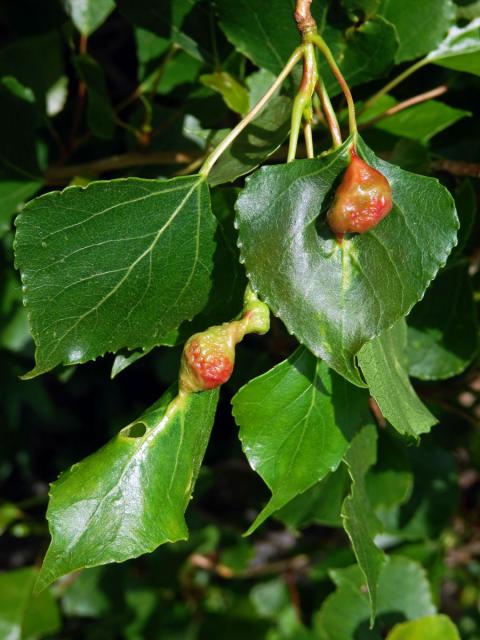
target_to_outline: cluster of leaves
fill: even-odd
[[[292,100],[298,86],[298,68],[208,172],[195,173],[212,151],[269,88],[300,41],[292,17],[294,0],[70,0],[0,2],[5,43],[0,53],[0,341],[1,413],[5,428],[0,475],[7,489],[0,510],[4,573],[0,574],[0,636],[10,638],[211,638],[234,637],[344,640],[367,638],[447,640],[480,638],[479,590],[473,585],[480,571],[474,522],[480,506],[466,491],[478,484],[479,437],[476,295],[479,289],[475,182],[458,176],[477,175],[472,96],[480,81],[480,10],[477,2],[445,0],[314,0],[312,8],[318,27],[358,99],[359,154],[388,178],[393,192],[394,210],[374,231],[337,241],[324,220],[337,184],[349,161],[349,138],[333,152],[320,108],[313,125],[318,157],[285,163]],[[247,281],[274,313],[272,333],[239,346],[234,374],[225,389],[194,393],[172,410],[181,346],[191,334],[238,315]],[[328,63],[319,58],[319,70],[345,129],[348,117]],[[407,100],[434,87],[437,98]],[[44,511],[49,481],[51,486],[46,525]],[[459,507],[459,481],[466,497]]]

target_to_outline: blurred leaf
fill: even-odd
[[[78,76],[85,84],[87,88],[87,115],[88,123],[94,135],[99,137],[108,139],[113,136],[115,128],[115,115],[110,100],[103,72],[101,68],[95,60],[87,54],[74,57],[74,63]]]
[[[110,602],[105,587],[105,570],[102,566],[84,570],[75,575],[72,584],[67,587],[62,599],[62,609],[66,616],[71,617],[101,617],[110,607]]]
[[[114,0],[61,0],[65,10],[71,18],[76,28],[85,36],[91,35],[106,19],[115,7]]]
[[[460,228],[458,234],[458,241],[457,245],[452,253],[452,258],[462,252],[470,238],[476,218],[477,208],[477,196],[471,180],[465,179],[457,188],[455,196],[455,201],[460,223]]]
[[[457,629],[451,620],[446,615],[437,615],[435,616],[430,616],[417,620],[396,625],[388,635],[386,640],[460,640],[460,636]]]
[[[393,557],[385,565],[381,573],[378,590],[377,621],[373,629],[369,630],[369,608],[368,596],[364,586],[364,578],[358,566],[332,571],[331,576],[337,586],[337,590],[325,599],[315,618],[315,628],[321,640],[358,640],[362,638],[370,640],[382,640],[383,619],[393,622],[406,618],[410,620],[436,613],[425,571],[418,563],[403,557]]]
[[[41,111],[45,112],[47,107],[47,94],[64,74],[63,44],[59,30],[35,36],[19,39],[4,47],[0,52],[0,76],[13,76],[18,82],[32,90]]]
[[[377,510],[387,532],[401,539],[436,539],[453,515],[458,503],[458,479],[455,461],[451,453],[439,448],[425,437],[420,448],[408,448],[408,455],[413,473],[414,483],[410,498],[406,503],[398,507]]]
[[[239,83],[230,73],[223,71],[217,71],[213,73],[201,75],[199,79],[202,84],[221,94],[228,108],[241,115],[245,115],[249,110],[249,98],[248,93],[244,86]]]
[[[13,503],[4,501],[0,503],[0,536],[9,528],[11,524],[20,519],[24,517],[23,512]]]
[[[375,515],[366,490],[365,477],[370,467],[376,462],[377,452],[377,433],[374,425],[366,425],[354,438],[350,447],[345,455],[344,460],[352,480],[351,493],[344,501],[341,513],[344,528],[350,539],[360,568],[366,579],[371,609],[370,617],[372,625],[375,619],[377,604],[377,589],[382,569],[386,561],[386,557],[383,551],[377,547],[374,540],[376,535],[382,530],[382,525]]]
[[[316,483],[337,467],[355,433],[369,419],[364,409],[366,398],[363,392],[348,384],[301,346],[292,356],[263,375],[251,381],[238,392],[232,401],[235,420],[240,427],[239,435],[246,455],[252,468],[259,473],[272,491],[272,498],[255,520],[249,529],[250,534],[273,513]]]
[[[250,592],[250,598],[256,610],[260,616],[264,618],[275,619],[281,611],[289,606],[290,602],[287,586],[283,580],[277,578],[255,585]]]
[[[380,4],[380,0],[341,0],[343,5],[352,18],[360,19],[360,17],[369,17],[377,12]],[[360,16],[357,15],[360,13]]]
[[[209,173],[207,180],[213,186],[227,182],[231,182],[243,175],[252,171],[267,158],[278,149],[288,135],[290,125],[291,101],[283,96],[273,97],[265,108],[245,129],[222,155]]]
[[[42,185],[41,181],[23,179],[19,176],[11,177],[6,173],[0,173],[0,237],[11,228],[11,220],[14,214],[18,212],[23,204],[40,189]]]
[[[421,104],[415,105],[383,119],[375,124],[376,128],[400,137],[410,138],[425,143],[440,132],[464,118],[472,115],[471,112],[460,109],[453,108],[439,101],[431,100]]]
[[[429,431],[432,426],[437,422],[436,418],[430,413],[417,396],[408,378],[406,357],[407,331],[405,322],[402,318],[390,329],[377,338],[365,344],[358,354],[358,361],[369,388],[370,392],[378,404],[385,418],[402,434],[407,434],[417,437],[421,434]]]
[[[54,191],[31,202],[17,219],[16,256],[25,287],[25,298],[33,335],[37,345],[36,366],[29,376],[38,375],[58,365],[85,362],[109,351],[145,349],[162,343],[164,336],[203,309],[209,297],[214,258],[215,220],[211,212],[208,188],[201,176],[190,176],[168,180],[143,180],[134,178],[91,183],[87,188],[71,187],[60,193]],[[68,211],[68,225],[64,220]]]
[[[293,529],[301,529],[313,524],[320,524],[335,527],[342,527],[342,521],[340,512],[347,488],[348,482],[348,475],[343,464],[309,489],[294,498],[278,511],[274,516]]]
[[[61,621],[57,605],[50,592],[46,591],[36,596],[32,595],[32,590],[37,574],[37,569],[30,567],[13,571],[0,573],[0,638],[7,640],[32,640],[43,637],[55,632],[61,628]]]
[[[413,475],[411,467],[405,448],[399,439],[395,438],[387,431],[381,430],[379,434],[379,439],[377,459],[376,465],[370,468],[365,478],[368,496],[372,505],[375,509],[379,507],[389,507],[403,504],[410,497],[413,486]]]
[[[381,6],[380,11],[385,18],[395,26],[399,38],[400,46],[395,58],[397,64],[405,61],[414,59],[426,54],[433,48],[438,45],[454,22],[456,10],[452,0],[409,0],[381,0]]]
[[[477,18],[464,27],[460,28],[455,26],[451,28],[446,38],[432,51],[425,57],[425,63],[432,63],[455,70],[480,75],[480,18]]]
[[[387,177],[393,189],[393,210],[378,226],[367,233],[347,236],[340,245],[326,223],[325,215],[338,179],[348,164],[350,141],[346,141],[340,148],[319,159],[299,160],[284,165],[263,167],[249,178],[236,204],[240,251],[253,287],[298,340],[339,373],[356,385],[364,385],[353,359],[362,346],[408,312],[423,295],[428,284],[445,261],[456,241],[457,219],[453,200],[447,190],[434,179],[408,173],[379,159],[360,141],[358,148],[363,158]],[[399,243],[401,237],[410,239]]]
[[[476,354],[478,345],[478,325],[472,287],[467,264],[460,263],[443,270],[427,291],[423,300],[414,307],[408,318],[408,331],[407,356],[410,375],[425,380],[445,379],[461,373],[469,364]]]
[[[184,516],[197,477],[213,423],[218,396],[218,390],[191,395],[168,407],[176,390],[170,389],[161,399],[102,448],[64,473],[52,484],[47,516],[52,537],[36,586],[40,590],[62,575],[83,567],[91,567],[112,562],[120,562],[152,551],[163,543],[186,539],[187,531]]]

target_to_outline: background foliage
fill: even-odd
[[[403,213],[355,242],[361,266],[352,272],[356,295],[345,302],[344,335],[330,319],[334,314],[339,266],[332,262],[324,229],[302,219],[301,252],[315,256],[309,270],[328,278],[335,295],[292,310],[291,299],[308,300],[310,280],[299,276],[298,249],[284,241],[289,218],[300,219],[281,192],[285,185],[303,195],[313,185],[319,210],[346,161],[343,147],[332,157],[267,167],[246,180],[242,177],[264,162],[284,163],[291,105],[299,70],[217,163],[205,182],[194,175],[206,155],[262,96],[299,42],[289,0],[64,0],[1,0],[0,101],[0,454],[0,638],[163,639],[243,638],[349,640],[480,639],[480,382],[477,356],[480,247],[476,215],[479,174],[480,5],[468,0],[313,0],[314,17],[352,87],[357,102],[363,154],[403,188],[395,204]],[[233,222],[235,200],[246,183],[237,205],[238,234],[248,272],[277,315],[266,337],[250,337],[238,347],[234,375],[222,390],[213,424],[217,391],[198,395],[162,429],[155,430],[176,377],[182,342],[194,332],[238,314],[246,281]],[[372,322],[357,336],[358,316],[351,313],[356,300],[368,300],[357,313],[376,307],[364,294],[374,278],[386,329],[414,305],[410,314],[360,350]],[[110,441],[108,445],[53,484],[50,525],[56,534],[41,579],[45,584],[67,573],[39,595],[31,593],[50,539],[45,516],[50,482]],[[82,530],[79,510],[73,552],[66,511],[93,487],[99,502]],[[346,129],[346,109],[335,81],[322,59],[319,67]],[[416,70],[390,92],[369,103],[375,93],[414,64]],[[323,120],[317,118],[314,137],[320,153],[331,145]],[[436,176],[453,196],[460,222],[457,245],[450,254],[457,225],[450,196],[424,176]],[[27,318],[18,271],[14,267],[14,217],[33,196],[38,196],[17,219],[16,262],[22,273]],[[187,431],[181,457],[171,456],[184,419],[198,428]],[[287,289],[270,257],[282,251],[292,290]],[[375,401],[367,410],[368,391],[346,381],[364,384],[352,362],[354,354]],[[141,489],[154,484],[156,500],[144,507]],[[327,339],[308,320],[323,313]],[[433,89],[433,95],[409,107],[404,101]],[[138,469],[137,484],[125,481],[125,469]],[[113,227],[105,213],[115,208],[121,213]],[[409,261],[402,263],[395,250],[407,246]],[[149,428],[151,448],[137,444]],[[366,260],[382,245],[387,257]],[[318,356],[299,346],[285,326]],[[182,519],[197,474],[194,498]],[[114,529],[120,533],[113,543],[105,537]],[[70,184],[89,187],[57,192]],[[371,604],[378,616],[370,629]],[[135,557],[121,564],[93,565]]]

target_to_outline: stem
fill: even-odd
[[[441,85],[429,91],[419,94],[397,104],[388,109],[384,112],[378,115],[373,118],[362,123],[359,128],[362,129],[366,128],[374,124],[383,119],[393,115],[410,107],[442,95],[448,91],[448,87],[445,85]]]
[[[207,176],[215,163],[222,154],[245,128],[263,109],[270,99],[281,85],[291,71],[304,54],[304,45],[300,45],[293,53],[285,66],[270,88],[253,108],[230,132],[226,137],[207,158],[199,172],[202,176]]]
[[[312,133],[312,128],[310,123],[306,122],[303,127],[304,139],[305,139],[306,149],[307,158],[314,158],[314,151]]]
[[[316,22],[311,13],[310,5],[311,7],[312,0],[296,0],[296,5],[294,14],[294,18],[297,24],[297,28],[301,35],[304,42],[307,41],[308,34],[316,33],[317,27]]]
[[[304,62],[302,82],[295,98],[292,110],[291,125],[289,147],[287,163],[295,159],[300,129],[303,117],[308,125],[312,119],[312,97],[318,77],[314,46],[310,43],[304,44]],[[307,148],[307,152],[309,152],[309,144],[313,145],[311,138],[311,127],[310,129],[310,142],[306,138]]]
[[[365,104],[364,108],[368,108],[381,97],[386,94],[416,71],[429,63],[426,59],[422,59],[411,66],[401,73],[370,98]]]
[[[331,70],[338,82],[344,94],[348,108],[350,133],[355,139],[357,132],[357,127],[355,113],[355,107],[352,95],[348,85],[331,52],[328,46],[322,37],[318,34],[314,34],[312,37],[312,41],[319,49],[323,55],[324,55]]]
[[[334,148],[338,148],[342,143],[342,139],[341,130],[334,110],[322,79],[319,77],[315,88],[316,92],[319,97],[322,109],[329,128],[331,133],[333,145]]]
[[[77,97],[72,120],[72,125],[68,145],[69,149],[73,149],[75,144],[75,140],[80,124],[84,107],[87,89],[86,85],[83,81],[79,81],[77,92]],[[87,53],[88,41],[88,37],[82,34],[80,37],[78,51],[80,56]]]

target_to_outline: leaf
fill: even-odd
[[[88,123],[94,135],[99,137],[108,139],[112,138],[115,130],[115,114],[111,104],[103,72],[100,66],[92,57],[87,54],[83,54],[75,57],[73,61],[76,70],[79,77],[85,84],[87,88],[87,115]]]
[[[294,0],[217,0],[216,4],[220,18],[220,25],[229,41],[233,44],[236,50],[248,57],[260,68],[264,68],[275,74],[279,73],[296,47],[301,43],[293,18]],[[311,7],[313,15],[319,25],[323,24],[323,17],[328,3],[324,0],[317,0]]]
[[[282,95],[273,98],[262,112],[236,139],[233,143],[222,155],[210,172],[207,179],[211,186],[233,181],[239,177],[248,173],[254,169],[279,148],[287,136],[290,128],[291,101]]]
[[[244,86],[239,83],[231,74],[225,71],[217,71],[213,73],[201,75],[199,79],[201,83],[222,95],[224,101],[228,108],[244,116],[249,110],[249,98],[248,93]]]
[[[415,105],[409,108],[387,117],[375,124],[375,128],[382,130],[397,136],[413,139],[425,143],[442,131],[451,126],[463,118],[471,116],[471,112],[460,109],[453,108],[441,102],[433,100],[430,100],[421,104]]]
[[[63,0],[63,5],[66,12],[71,18],[76,28],[85,36],[91,35],[106,19],[116,6],[113,0]]]
[[[375,536],[382,531],[382,525],[375,515],[366,490],[365,477],[368,470],[376,462],[377,452],[377,435],[376,428],[372,425],[366,425],[354,438],[350,447],[345,456],[344,460],[352,480],[351,493],[344,501],[341,514],[344,528],[350,539],[360,568],[365,577],[368,588],[371,610],[370,618],[372,625],[375,619],[377,603],[377,589],[382,569],[386,561],[386,557],[383,551],[377,547],[374,541]]]
[[[460,222],[460,228],[458,234],[458,243],[451,255],[451,259],[457,256],[463,251],[469,240],[475,223],[477,210],[477,202],[476,193],[471,180],[465,179],[458,187],[455,194],[455,201],[458,215]]]
[[[371,640],[379,640],[383,637],[381,619],[382,615],[401,614],[409,620],[435,614],[435,609],[430,588],[424,569],[417,563],[409,559],[401,557],[392,557],[384,566],[380,578],[378,590],[377,623],[373,629],[369,630],[369,602],[364,587],[364,578],[358,566],[331,571],[331,576],[337,586],[337,590],[326,598],[315,618],[315,628],[321,640],[354,640],[365,637]]]
[[[259,473],[271,490],[273,496],[248,530],[248,534],[252,532],[273,513],[316,483],[337,467],[357,429],[368,421],[364,393],[348,384],[304,348],[299,348],[289,358],[261,376],[251,381],[238,392],[232,400],[234,417],[240,428],[239,436],[245,453],[252,468]]]
[[[6,173],[4,174],[0,173],[0,237],[5,232],[10,229],[12,216],[20,209],[24,202],[37,193],[42,185],[41,181],[24,179],[19,176],[10,176]]]
[[[143,29],[156,34],[164,42],[164,51],[171,44],[176,44],[197,60],[202,61],[207,57],[205,52],[194,39],[184,32],[183,25],[184,21],[195,5],[197,0],[162,0],[162,4],[151,0],[116,0],[117,6],[130,22]],[[159,49],[161,43],[157,43]]]
[[[164,543],[186,539],[187,531],[184,516],[197,477],[213,423],[219,390],[189,395],[169,405],[177,391],[173,387],[158,401],[102,448],[64,473],[51,486],[50,499],[47,515],[52,539],[36,584],[36,589],[41,590],[60,576],[83,567],[91,567],[112,562],[120,562],[152,551]]]
[[[0,52],[0,76],[12,76],[20,83],[33,91],[37,103],[41,111],[45,112],[47,108],[47,95],[50,90],[64,73],[63,46],[60,29],[32,37],[17,39],[7,46],[3,46]]]
[[[460,636],[456,627],[450,619],[445,615],[436,615],[434,616],[428,616],[417,620],[396,625],[388,635],[386,640],[460,640]]]
[[[333,527],[342,527],[340,512],[347,488],[348,477],[344,466],[340,466],[312,487],[294,498],[278,511],[274,516],[293,529],[302,529],[312,524],[320,524]]]
[[[476,75],[480,75],[480,18],[477,18],[464,27],[460,28],[455,26],[451,28],[445,39],[432,51],[425,57],[425,63],[432,63],[455,70],[467,72]]]
[[[6,640],[31,640],[51,634],[61,629],[61,621],[58,607],[52,595],[47,591],[37,596],[32,596],[32,590],[38,571],[32,567],[27,567],[18,570],[0,573],[0,637]]]
[[[378,404],[384,417],[401,433],[417,437],[421,434],[427,432],[438,421],[427,409],[419,399],[410,383],[406,367],[406,350],[407,334],[405,321],[402,319],[379,337],[364,345],[358,354],[358,362],[369,387],[370,392]]]
[[[422,440],[422,447],[416,448],[409,447],[407,451],[413,475],[414,483],[410,498],[407,502],[390,510],[384,509],[377,511],[383,523],[386,532],[401,540],[437,539],[450,521],[458,507],[458,475],[456,463],[451,453],[438,447],[428,436]]]
[[[410,375],[425,380],[445,379],[461,373],[472,361],[478,349],[478,326],[472,286],[467,264],[460,263],[443,271],[431,285],[422,301],[414,307],[408,319],[408,331],[407,356]]]
[[[453,0],[423,0],[419,2],[415,0],[382,0],[380,9],[380,13],[395,26],[399,39],[400,45],[395,59],[397,64],[424,55],[433,49],[440,42],[454,22],[456,10]]]
[[[343,32],[329,24],[327,24],[322,34],[338,63],[343,75],[350,87],[365,83],[374,79],[385,75],[393,65],[398,46],[397,36],[394,27],[378,15],[371,19],[365,20]],[[342,92],[322,55],[319,59],[319,70],[324,80],[327,89],[331,97]]]
[[[381,333],[406,314],[422,296],[429,283],[446,260],[456,240],[457,219],[453,200],[447,190],[434,179],[411,174],[380,160],[361,142],[359,152],[372,166],[384,173],[392,186],[394,206],[392,212],[373,230],[362,235],[353,235],[338,243],[326,224],[325,217],[336,181],[349,163],[349,141],[328,156],[317,159],[296,161],[284,165],[263,167],[250,177],[237,202],[237,217],[240,250],[250,280],[254,288],[297,339],[339,373],[355,384],[363,385],[353,358],[365,343]]]
[[[77,364],[93,359],[110,351],[145,349],[161,344],[164,336],[203,309],[209,297],[213,265],[215,221],[211,211],[207,184],[200,175],[166,180],[145,180],[133,178],[90,183],[86,188],[72,187],[37,198],[27,205],[17,220],[16,259],[23,279],[26,305],[29,312],[32,334],[36,343],[36,366],[29,377],[45,372],[60,364]]]

